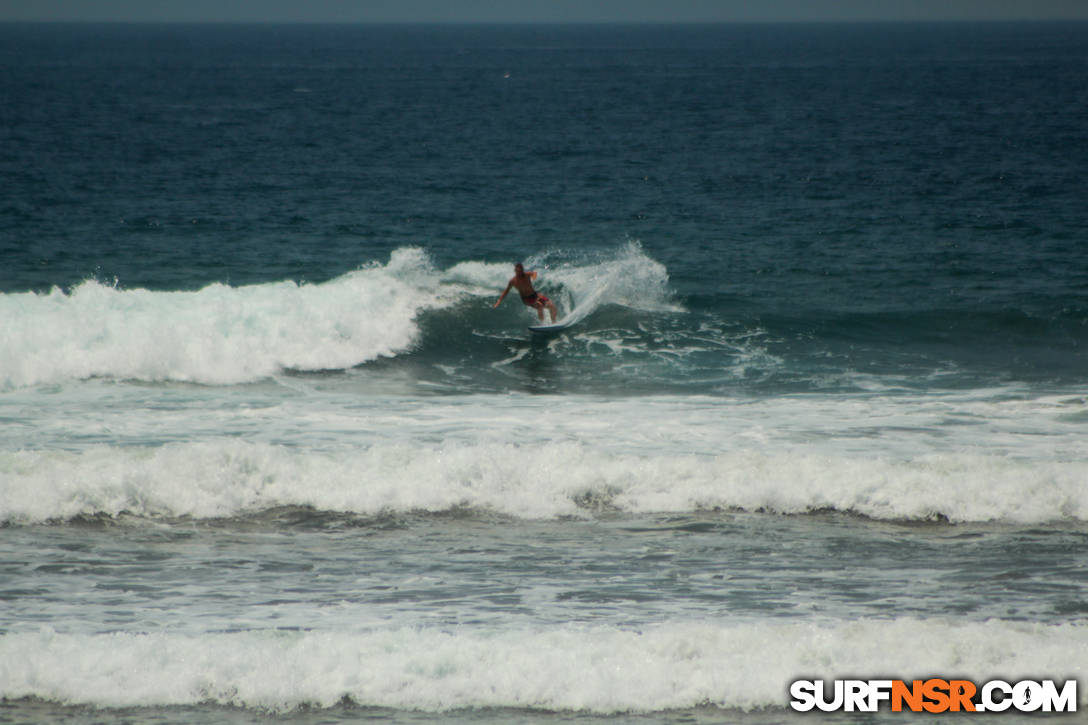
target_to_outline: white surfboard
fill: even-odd
[[[573,325],[578,320],[569,318],[559,320],[555,323],[532,325],[527,326],[530,332],[537,334],[546,334],[558,332],[566,329]]]

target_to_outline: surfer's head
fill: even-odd
[[[524,268],[522,263],[519,262],[514,265],[515,272],[518,276],[522,276],[524,273]]]

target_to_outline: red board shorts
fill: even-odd
[[[543,308],[550,302],[549,298],[538,292],[537,292],[530,296],[523,296],[522,300],[525,305],[537,308]]]

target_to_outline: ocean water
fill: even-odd
[[[0,723],[655,723],[904,722],[904,714],[800,716],[789,709],[788,683],[800,678],[1079,679],[1083,711],[1088,671],[1088,24],[945,25],[531,26],[264,26],[0,25]],[[532,313],[514,297],[491,309],[518,260],[539,271],[538,286],[579,322],[558,336],[531,336]]]

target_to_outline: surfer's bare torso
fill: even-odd
[[[556,321],[557,313],[556,307],[549,298],[535,290],[532,281],[538,274],[534,271],[526,272],[520,263],[515,266],[515,274],[509,281],[507,286],[493,307],[498,307],[511,289],[517,289],[524,304],[537,310],[538,318],[543,322],[543,312],[545,308],[549,311],[552,323]]]

